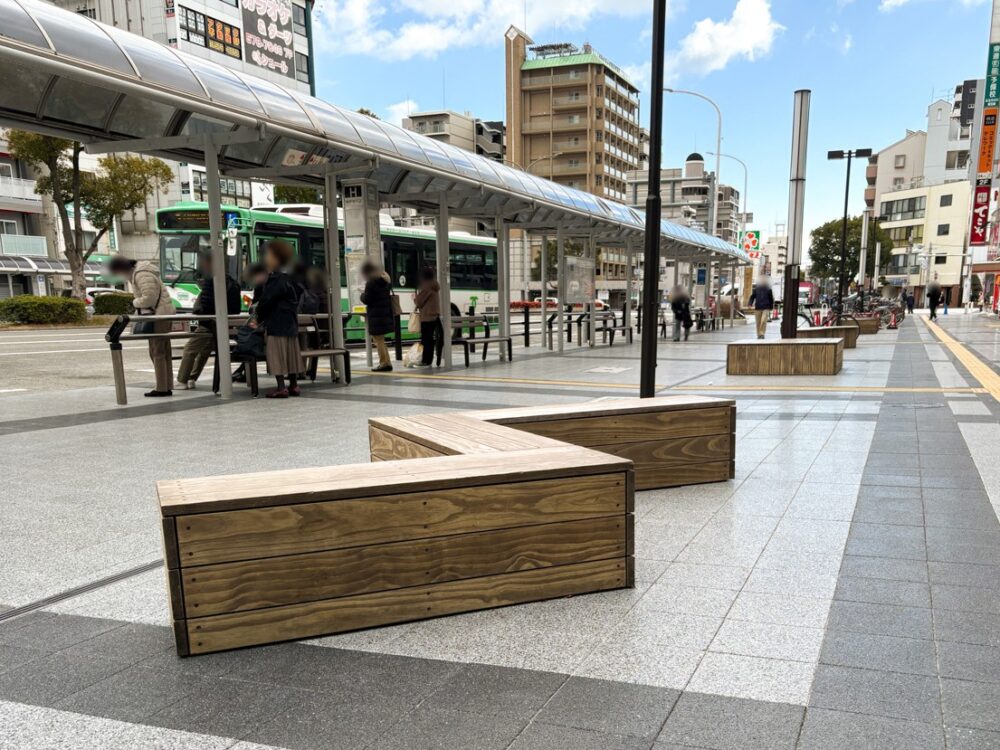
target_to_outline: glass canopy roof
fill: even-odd
[[[140,139],[230,131],[242,126],[264,124],[264,135],[258,141],[225,147],[219,158],[223,170],[339,163],[361,154],[377,157],[379,190],[385,193],[413,194],[482,187],[484,213],[501,209],[508,198],[525,202],[521,220],[567,219],[636,236],[644,230],[644,212],[550,181],[484,157],[285,88],[277,84],[233,70],[59,8],[41,0],[0,0],[0,58],[5,75],[0,76],[0,120],[6,125],[44,131],[82,140]],[[746,262],[746,254],[721,239],[665,221],[661,223],[662,239]],[[162,153],[180,160],[197,161],[197,151],[178,149]]]

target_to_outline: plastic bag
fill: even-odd
[[[405,367],[413,367],[422,362],[423,348],[421,343],[415,343],[404,353],[403,362]]]

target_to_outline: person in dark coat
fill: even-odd
[[[928,286],[927,292],[927,296],[930,313],[930,320],[937,320],[937,309],[941,304],[943,295],[940,285],[935,282]]]
[[[754,312],[756,324],[757,339],[764,339],[768,321],[774,308],[774,297],[769,278],[763,276],[754,287],[749,300],[750,305]]]
[[[395,330],[395,318],[392,305],[392,292],[389,276],[370,259],[362,264],[361,271],[365,284],[361,297],[362,303],[366,305],[368,332],[377,350],[379,361],[378,366],[373,368],[373,372],[388,372],[393,370],[388,349],[384,337]]]
[[[684,341],[688,340],[690,330],[694,324],[691,313],[691,301],[686,289],[678,284],[672,290],[670,296],[670,303],[673,314],[673,341],[680,341],[682,328]]]
[[[277,388],[265,395],[269,398],[286,398],[299,395],[298,374],[304,370],[298,336],[298,311],[299,295],[297,287],[283,269],[291,260],[293,252],[289,244],[275,239],[266,246],[265,265],[269,273],[254,308],[256,324],[262,326],[266,334],[266,356],[268,373],[276,377]],[[286,376],[290,386],[285,385]]]
[[[197,381],[209,357],[216,348],[215,320],[201,320],[194,335],[186,342],[176,379],[178,389],[194,389]],[[192,310],[195,315],[215,315],[216,311],[214,286],[211,255],[205,254],[199,258],[199,268],[201,279],[199,283],[200,290]],[[241,291],[237,281],[227,274],[226,279],[226,310],[229,315],[239,314],[241,307]]]

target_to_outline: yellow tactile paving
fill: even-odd
[[[984,390],[994,397],[998,401],[1000,401],[1000,376],[990,367],[961,343],[952,337],[939,326],[925,317],[920,317],[923,322],[940,341],[966,368],[978,382],[982,385]]]

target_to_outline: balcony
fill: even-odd
[[[556,96],[552,98],[551,102],[553,109],[578,109],[587,108],[590,102],[590,97],[581,93],[580,95]]]
[[[551,166],[551,174],[558,175],[585,175],[588,171],[588,164],[582,161],[577,164],[558,163]],[[550,170],[544,168],[538,171],[543,174],[549,173]]]
[[[41,236],[10,234],[0,234],[0,255],[14,255],[40,257],[46,257],[48,254],[46,238]]]
[[[553,118],[551,121],[547,118],[523,124],[522,128],[522,132],[526,134],[545,133],[552,131],[586,131],[588,128],[588,121],[584,118],[578,118],[577,121],[573,121],[568,118]]]
[[[578,139],[574,141],[569,140],[563,141],[554,141],[551,150],[564,153],[583,152],[588,151],[589,145],[585,139]]]
[[[42,197],[35,192],[36,181],[32,180],[0,176],[0,209],[30,213],[42,213]]]

